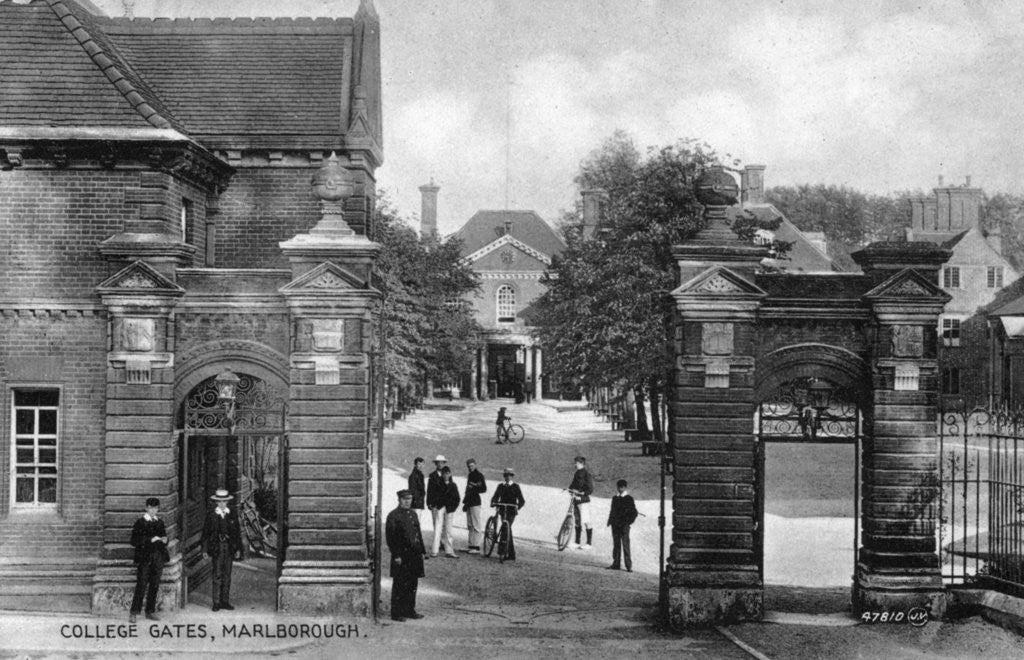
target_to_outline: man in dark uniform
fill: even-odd
[[[424,577],[424,556],[426,552],[421,533],[418,516],[411,508],[413,493],[408,490],[402,490],[397,493],[399,502],[399,506],[388,514],[385,524],[385,537],[391,557],[390,566],[390,574],[393,579],[391,602],[391,618],[396,621],[404,621],[409,618],[420,619],[424,616],[417,613],[415,607],[416,595],[419,577]]]
[[[630,546],[630,527],[634,522],[638,515],[634,499],[627,491],[628,482],[624,479],[618,479],[617,484],[618,493],[612,498],[607,525],[611,527],[613,539],[613,563],[606,568],[617,571],[620,567],[620,552],[628,572],[632,572],[632,564]]]
[[[212,559],[212,589],[213,611],[235,609],[230,603],[230,591],[233,563],[233,559],[243,560],[243,554],[239,520],[236,512],[228,507],[228,503],[233,497],[224,489],[218,489],[211,499],[218,504],[207,516],[203,534],[204,555],[209,555]]]
[[[411,508],[416,512],[422,526],[423,522],[422,515],[425,509],[425,500],[426,494],[425,477],[422,471],[422,466],[425,460],[421,457],[414,458],[414,466],[412,471],[408,478],[408,489],[412,494],[412,503]]]
[[[145,618],[155,621],[159,620],[155,613],[159,586],[163,567],[169,559],[165,524],[158,516],[160,502],[158,498],[151,497],[146,500],[146,513],[135,521],[130,542],[135,549],[134,561],[137,566],[137,577],[134,595],[130,610],[129,622],[135,622],[137,614],[141,612],[145,595]]]

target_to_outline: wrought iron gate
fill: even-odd
[[[939,494],[939,557],[944,583],[953,586],[968,585],[988,588],[1019,597],[1024,596],[1024,410],[1012,411],[978,407],[971,409],[964,407],[955,411],[942,411],[940,415]]]
[[[180,503],[179,524],[183,562],[183,598],[186,602],[191,589],[205,579],[211,570],[210,563],[202,560],[202,533],[210,497],[217,488],[225,488],[234,496],[244,537],[251,553],[276,559],[276,578],[280,577],[287,546],[288,437],[285,431],[286,407],[283,398],[275,396],[264,381],[243,375],[239,379],[236,398],[228,404],[220,399],[213,379],[206,380],[188,395],[181,409],[183,428],[175,432],[179,439]]]
[[[786,383],[759,405],[756,422],[757,441],[755,448],[756,483],[755,490],[757,520],[754,541],[754,550],[759,562],[759,577],[764,580],[765,481],[765,443],[838,444],[853,444],[855,453],[854,484],[854,518],[853,547],[855,555],[858,551],[860,535],[861,463],[863,422],[854,392],[834,386],[824,380],[812,378],[800,378]]]

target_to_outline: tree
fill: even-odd
[[[377,280],[384,295],[383,323],[385,328],[385,372],[394,391],[405,391],[430,381],[454,381],[471,367],[480,329],[468,305],[463,302],[464,297],[479,288],[477,276],[461,258],[461,246],[457,240],[442,241],[421,240],[415,230],[402,219],[383,193],[378,198],[377,240],[383,246],[376,266]]]
[[[844,268],[857,269],[849,253],[876,241],[892,240],[903,235],[904,228],[910,225],[909,192],[899,193],[889,196],[869,195],[844,186],[817,184],[803,184],[796,186],[776,186],[766,191],[766,200],[773,205],[801,231],[823,231],[829,244],[829,256]]]
[[[617,132],[583,162],[575,182],[582,189],[603,188],[610,196],[599,234],[594,239],[584,238],[579,208],[562,219],[567,249],[553,261],[546,291],[535,304],[538,311],[535,323],[549,366],[589,387],[624,385],[636,390],[638,406],[643,400],[644,390],[650,394],[653,429],[660,436],[657,400],[669,380],[672,362],[666,352],[672,329],[672,302],[668,294],[676,284],[676,266],[670,248],[702,228],[702,206],[695,200],[693,180],[717,158],[707,146],[688,139],[642,155],[625,133]]]

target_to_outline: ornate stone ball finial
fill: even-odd
[[[695,193],[699,202],[705,206],[730,206],[738,202],[739,187],[733,177],[720,166],[712,166],[697,178],[695,182]]]

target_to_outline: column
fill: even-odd
[[[480,364],[481,368],[481,374],[480,378],[481,382],[481,394],[480,398],[482,401],[486,401],[490,399],[489,390],[489,375],[488,371],[489,357],[489,350],[487,345],[484,345],[480,350],[481,360]]]

